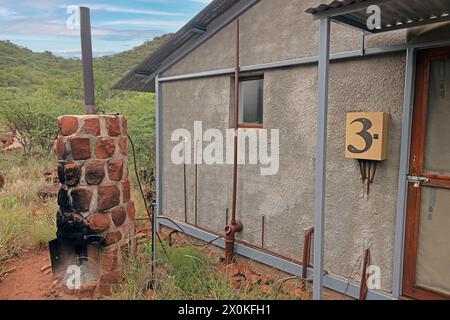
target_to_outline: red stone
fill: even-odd
[[[122,179],[123,171],[123,161],[121,160],[110,160],[108,163],[108,171],[110,180],[119,181]]]
[[[120,193],[119,188],[115,185],[107,185],[105,186],[100,186],[98,192],[98,203],[97,210],[103,211],[108,210],[114,207],[119,205],[120,201]]]
[[[102,271],[110,272],[113,271],[118,271],[119,269],[118,251],[119,250],[116,249],[112,250],[106,250],[102,253],[101,258],[101,267]]]
[[[128,139],[125,137],[121,137],[119,141],[119,146],[121,154],[125,156],[128,154]]]
[[[89,216],[87,220],[89,226],[92,231],[96,232],[100,232],[104,231],[109,228],[110,224],[110,219],[108,215],[100,213],[96,213]]]
[[[94,297],[96,288],[97,288],[98,283],[95,281],[89,281],[91,282],[83,283],[80,288],[80,289],[75,290],[75,295],[80,299],[88,299]]]
[[[106,122],[108,130],[108,135],[113,137],[121,135],[120,117],[107,117],[106,120]]]
[[[100,126],[99,119],[97,118],[89,118],[84,120],[84,132],[93,136],[99,136],[100,134]]]
[[[81,170],[79,166],[75,164],[66,164],[64,167],[64,180],[66,185],[70,187],[74,187],[75,186],[79,183],[81,176]]]
[[[130,238],[131,237],[135,234],[136,228],[135,224],[134,222],[126,224],[122,228],[122,234],[126,237]]]
[[[111,212],[111,216],[114,223],[117,227],[121,226],[125,222],[127,214],[125,209],[121,207],[115,207]]]
[[[54,145],[54,150],[56,155],[59,160],[64,160],[64,159],[66,155],[65,148],[65,143],[64,138],[60,137],[56,139]]]
[[[114,155],[115,151],[115,145],[113,140],[112,139],[104,138],[106,139],[101,139],[97,142],[96,149],[95,154],[96,152],[96,157],[100,159],[105,159],[110,158]]]
[[[130,187],[130,183],[128,179],[127,179],[122,182],[123,204],[124,203],[126,203],[130,201],[131,197]]]
[[[130,201],[128,205],[128,211],[127,209],[128,216],[130,220],[134,220],[136,215],[136,209],[135,205],[133,201]]]
[[[76,117],[68,116],[64,116],[60,119],[59,124],[59,128],[60,134],[64,136],[68,136],[73,134],[77,132],[78,128],[78,120]]]
[[[123,135],[127,135],[127,118],[123,116],[121,117],[122,119],[122,133]]]
[[[88,212],[89,210],[92,197],[92,191],[88,188],[79,187],[72,190],[71,194],[72,200],[72,208],[77,212]]]
[[[120,283],[121,275],[120,271],[113,271],[113,272],[102,274],[99,283],[99,291],[102,296],[109,296],[111,295],[113,291],[115,286],[116,286]]]
[[[75,137],[70,139],[71,150],[72,154],[74,160],[86,160],[90,158],[91,156],[90,144],[90,140],[87,138],[83,138]]]
[[[103,180],[105,176],[105,172],[104,168],[105,166],[105,162],[101,161],[97,161],[93,160],[95,161],[89,161],[85,166],[85,178],[86,182],[90,185],[100,185]]]
[[[104,245],[107,246],[111,245],[118,242],[122,239],[122,235],[120,231],[117,230],[109,233],[105,236]]]

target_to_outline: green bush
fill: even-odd
[[[70,101],[66,101],[62,102],[50,93],[43,90],[39,90],[32,94],[26,94],[19,92],[0,92],[0,122],[6,127],[14,133],[15,137],[22,147],[24,155],[29,157],[50,152],[55,137],[57,132],[56,118],[60,115],[68,113],[74,113],[80,109],[76,104]]]

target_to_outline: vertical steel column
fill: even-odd
[[[84,90],[85,95],[84,95],[86,111],[86,114],[96,114],[94,79],[93,62],[91,31],[90,12],[89,8],[85,7],[79,7],[80,13],[80,30],[81,42],[82,64],[83,68]]]
[[[401,145],[398,191],[397,204],[396,227],[395,236],[394,259],[393,284],[393,297],[397,300],[401,295],[402,291],[403,271],[403,261],[405,228],[407,196],[408,185],[407,178],[409,171],[409,165],[412,119],[414,99],[415,76],[416,50],[410,47],[407,51],[404,96],[402,128]]]
[[[159,80],[159,75],[157,75],[155,80],[156,108],[156,174],[156,209],[153,214],[152,235],[152,267],[155,272],[157,263],[156,250],[156,243],[157,233],[159,230],[159,223],[158,219],[162,214],[162,145],[163,141],[162,136],[162,121],[161,98],[161,86]],[[156,274],[154,272],[154,277]]]
[[[317,122],[317,134],[315,180],[315,217],[314,252],[313,300],[321,300],[323,292],[323,272],[324,236],[326,184],[326,165],[327,143],[328,97],[329,70],[330,48],[330,18],[324,18],[320,20],[320,45],[318,75],[318,99]]]

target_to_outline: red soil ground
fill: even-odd
[[[10,262],[7,269],[16,268],[5,277],[0,280],[0,300],[65,300],[74,298],[66,295],[57,284],[53,284],[54,280],[49,269],[41,272],[41,268],[50,264],[50,259],[48,250],[32,251],[24,253],[19,257]]]

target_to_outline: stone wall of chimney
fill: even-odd
[[[98,284],[95,290],[102,295],[109,295],[113,286],[120,282],[120,253],[132,244],[135,231],[135,205],[131,199],[130,190],[130,183],[128,179],[128,152],[127,121],[124,116],[96,115],[87,115],[83,116],[63,116],[58,119],[59,133],[54,146],[58,161],[58,174],[61,184],[60,198],[65,197],[64,202],[59,199],[60,205],[60,212],[69,211],[83,221],[90,231],[104,238],[100,245],[88,244],[88,253],[89,259],[95,259],[100,268]]]

